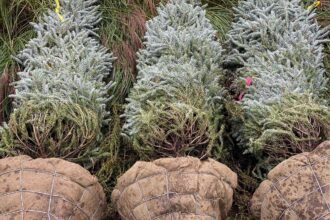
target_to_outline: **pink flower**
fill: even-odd
[[[251,86],[252,82],[252,77],[249,76],[245,78],[246,86],[248,86],[246,87]]]
[[[252,85],[252,77],[249,76],[245,78],[246,87],[248,87]],[[243,90],[242,93],[241,91],[238,97],[238,101],[241,101],[243,98],[244,94]]]

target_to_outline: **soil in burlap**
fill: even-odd
[[[106,204],[105,195],[101,186],[98,182],[96,177],[92,176],[87,170],[76,164],[59,159],[52,158],[50,159],[36,159],[34,160],[27,156],[20,156],[16,157],[11,157],[0,160],[0,219],[3,220],[19,220],[23,219],[34,220],[50,219],[91,220],[103,220],[106,213]]]
[[[214,220],[224,219],[231,207],[233,199],[233,191],[237,186],[237,175],[226,166],[212,159],[202,160],[191,157],[180,157],[178,158],[164,158],[156,160],[152,162],[138,162],[120,178],[112,194],[112,201],[116,206],[123,220],[166,220],[174,219],[178,220],[185,219]]]
[[[263,181],[255,193],[251,201],[251,210],[255,217],[262,220],[275,219],[288,219],[292,220],[309,219],[318,219],[323,220],[330,219],[330,141],[326,141],[321,144],[311,152],[307,153],[302,153],[292,157],[282,162],[269,172],[267,180]]]

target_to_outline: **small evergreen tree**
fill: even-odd
[[[37,37],[29,41],[24,50],[18,55],[17,60],[24,67],[23,71],[18,73],[20,80],[15,83],[15,103],[16,109],[12,115],[8,127],[10,132],[4,132],[7,136],[6,146],[36,157],[40,156],[44,157],[53,156],[68,158],[79,158],[83,155],[87,157],[92,156],[85,152],[94,152],[95,145],[100,138],[101,124],[109,121],[109,115],[106,109],[106,104],[110,98],[108,94],[111,83],[107,84],[103,82],[110,72],[113,57],[99,44],[95,30],[95,26],[100,20],[100,14],[96,5],[96,0],[61,0],[63,22],[56,13],[50,10],[39,19],[39,23],[33,25],[37,33]],[[8,133],[10,137],[12,141],[8,141]]]
[[[105,106],[109,98],[107,94],[111,84],[106,85],[103,81],[110,73],[111,64],[112,58],[105,48],[101,46],[95,37],[94,27],[100,20],[100,15],[97,10],[98,6],[94,6],[95,0],[90,0],[86,1],[80,0],[68,1],[64,0],[62,3],[62,9],[61,13],[64,18],[63,23],[55,12],[50,11],[41,18],[38,24],[32,24],[37,32],[37,37],[31,40],[23,51],[18,56],[18,60],[24,67],[24,71],[19,73],[20,80],[15,83],[15,102],[18,106],[27,101],[35,100],[39,102],[60,101],[77,103],[92,109],[100,115],[100,119],[105,119],[107,114]]]
[[[243,64],[246,60],[259,56],[258,52],[273,51],[287,49],[293,46],[300,48],[302,43],[311,47],[309,51],[317,57],[322,53],[322,42],[324,42],[327,34],[327,29],[321,29],[314,20],[315,12],[304,9],[300,0],[281,0],[277,1],[271,0],[248,0],[239,2],[241,3],[233,10],[236,12],[234,21],[231,29],[228,34],[230,49],[230,53],[226,61]]]
[[[236,135],[243,145],[247,146],[248,152],[252,152],[260,156],[267,155],[277,160],[299,152],[311,150],[318,145],[321,141],[330,137],[329,110],[323,97],[325,93],[327,80],[324,74],[322,44],[325,40],[327,29],[321,29],[316,22],[312,11],[304,9],[299,0],[247,0],[240,3],[236,10],[236,18],[232,29],[228,35],[229,39],[228,44],[230,49],[226,59],[227,64],[242,67],[237,71],[239,80],[250,75],[253,79],[253,83],[247,90],[241,104],[244,114],[242,123],[243,127]]]
[[[124,115],[126,119],[123,129],[125,133],[132,137],[134,147],[142,157],[155,157],[167,155],[177,156],[189,154],[199,156],[210,153],[213,148],[218,154],[222,153],[220,147],[212,148],[218,145],[219,134],[222,126],[220,108],[223,90],[219,85],[221,78],[220,62],[221,46],[215,39],[215,33],[209,21],[205,16],[205,10],[200,6],[198,1],[172,0],[158,8],[158,16],[147,22],[147,28],[145,48],[138,53],[138,80],[130,94]]]

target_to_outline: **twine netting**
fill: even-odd
[[[103,219],[106,212],[106,202],[103,190],[96,178],[80,166],[60,159],[39,159],[33,160],[27,156],[19,156],[17,157],[11,157],[0,160],[0,219],[43,219],[54,220],[58,219],[79,220],[99,220]]]
[[[263,181],[255,193],[251,201],[251,211],[257,218],[264,219],[310,219],[321,220],[330,219],[330,141],[326,141],[317,147],[313,152],[300,154],[292,157],[284,161],[274,168],[268,175],[268,179]]]
[[[233,191],[237,184],[237,175],[226,166],[211,159],[201,160],[191,157],[181,157],[179,158],[164,158],[151,162],[138,162],[119,179],[117,185],[112,194],[112,200],[116,206],[119,213],[123,220],[150,220],[185,219],[216,220],[225,218],[232,204]]]

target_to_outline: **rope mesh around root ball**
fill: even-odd
[[[152,197],[144,197],[144,198],[143,202],[137,204],[133,207],[131,209],[133,210],[140,206],[144,204],[147,208],[148,216],[150,216],[150,220],[154,220],[159,218],[163,216],[169,216],[173,217],[174,213],[170,211],[166,213],[163,213],[157,216],[151,217],[152,215],[149,210],[148,207],[147,202],[149,201],[161,199],[163,196],[167,201],[171,197],[176,197],[174,196],[182,197],[191,195],[192,196],[196,199],[196,206],[195,212],[187,213],[180,212],[180,214],[187,215],[191,214],[195,216],[200,216],[208,217],[213,220],[217,220],[217,216],[212,215],[208,214],[198,214],[199,208],[200,210],[200,205],[197,201],[197,197],[196,193],[182,193],[170,192],[168,186],[171,183],[168,181],[170,173],[175,173],[175,171],[173,172],[167,172],[159,174],[152,175],[138,180],[136,183],[139,187],[139,189],[142,195],[143,195],[143,190],[140,185],[140,181],[144,181],[143,180],[147,181],[153,178],[158,178],[155,176],[165,176],[165,177],[167,184],[167,189],[165,193],[161,195]],[[215,177],[218,181],[222,181],[220,179],[214,175],[209,173],[202,173],[192,172],[190,173],[180,173],[180,177],[184,178],[184,176],[195,175],[208,175],[212,177]],[[217,202],[220,198],[209,198],[205,200]],[[136,219],[133,214],[131,215]],[[123,193],[128,189],[126,187],[126,189]]]
[[[305,169],[309,169],[311,172],[311,177],[315,179],[316,186],[317,186],[314,190],[309,193],[307,193],[303,196],[300,198],[302,199],[309,196],[313,193],[318,192],[322,195],[321,197],[323,201],[327,202],[324,198],[324,196],[322,188],[327,187],[325,186],[330,186],[330,183],[326,184],[325,184],[321,186],[318,180],[317,181],[315,170],[313,169],[313,165],[317,164],[315,163],[311,164],[307,156],[306,157],[306,158],[309,162],[309,163],[304,166],[300,169],[295,172],[297,173],[292,173],[284,178],[272,183],[272,189],[271,189],[267,192],[265,193],[269,193],[272,190],[273,190],[277,191],[280,198],[286,204],[287,208],[283,209],[278,219],[282,219],[284,215],[287,211],[292,212],[297,217],[299,217],[299,214],[291,207],[300,201],[297,200],[293,202],[288,202],[276,185],[285,180],[286,179],[290,178],[298,173],[299,173],[300,170]],[[329,212],[325,214],[330,216],[330,209],[328,204],[327,203],[328,210]],[[262,203],[262,208],[265,207],[265,199]],[[324,214],[317,219],[324,217],[326,216]],[[325,159],[328,160],[329,155],[327,155]]]
[[[93,177],[86,171],[89,176],[76,179],[69,177],[62,173],[63,169],[70,167],[74,169],[78,172],[83,169],[77,165],[57,159],[38,159],[43,160],[40,164],[44,164],[46,168],[34,168],[33,160],[26,156],[21,156],[16,158],[19,160],[15,167],[8,163],[4,163],[5,159],[0,162],[6,170],[0,173],[0,207],[0,218],[7,217],[17,217],[21,216],[22,219],[29,219],[33,217],[37,217],[41,219],[67,219],[72,220],[76,219],[87,220],[101,220],[105,210],[105,197],[101,187]],[[38,183],[34,183],[31,178],[38,178],[43,184],[50,183],[47,186],[48,190],[38,190],[33,188],[38,187]],[[16,182],[14,181],[5,187],[5,179],[11,176],[16,176]],[[74,186],[68,190],[72,190],[69,194],[65,195],[61,188],[69,186]],[[58,165],[66,166],[60,171],[56,170]],[[53,166],[53,170],[48,170],[49,166]],[[73,191],[77,189],[78,187],[80,191]]]
[[[301,219],[323,219],[330,216],[330,199],[328,191],[330,190],[329,174],[328,173],[329,168],[330,152],[329,150],[330,142],[328,141],[323,143],[310,153],[303,153],[288,159],[280,164],[269,173],[268,179],[262,183],[255,193],[251,202],[251,209],[255,216],[262,219],[268,219],[271,217],[278,219],[294,218]],[[318,202],[313,202],[316,198]]]
[[[112,201],[117,205],[118,211],[124,220],[132,219],[133,220],[157,220],[170,218],[173,219],[180,219],[183,217],[192,218],[201,217],[206,220],[215,220],[224,219],[230,209],[232,201],[233,190],[237,185],[237,176],[227,167],[211,159],[201,161],[196,158],[188,157],[180,158],[165,158],[157,160],[151,163],[143,162],[138,162],[120,178],[117,185],[112,194]]]

